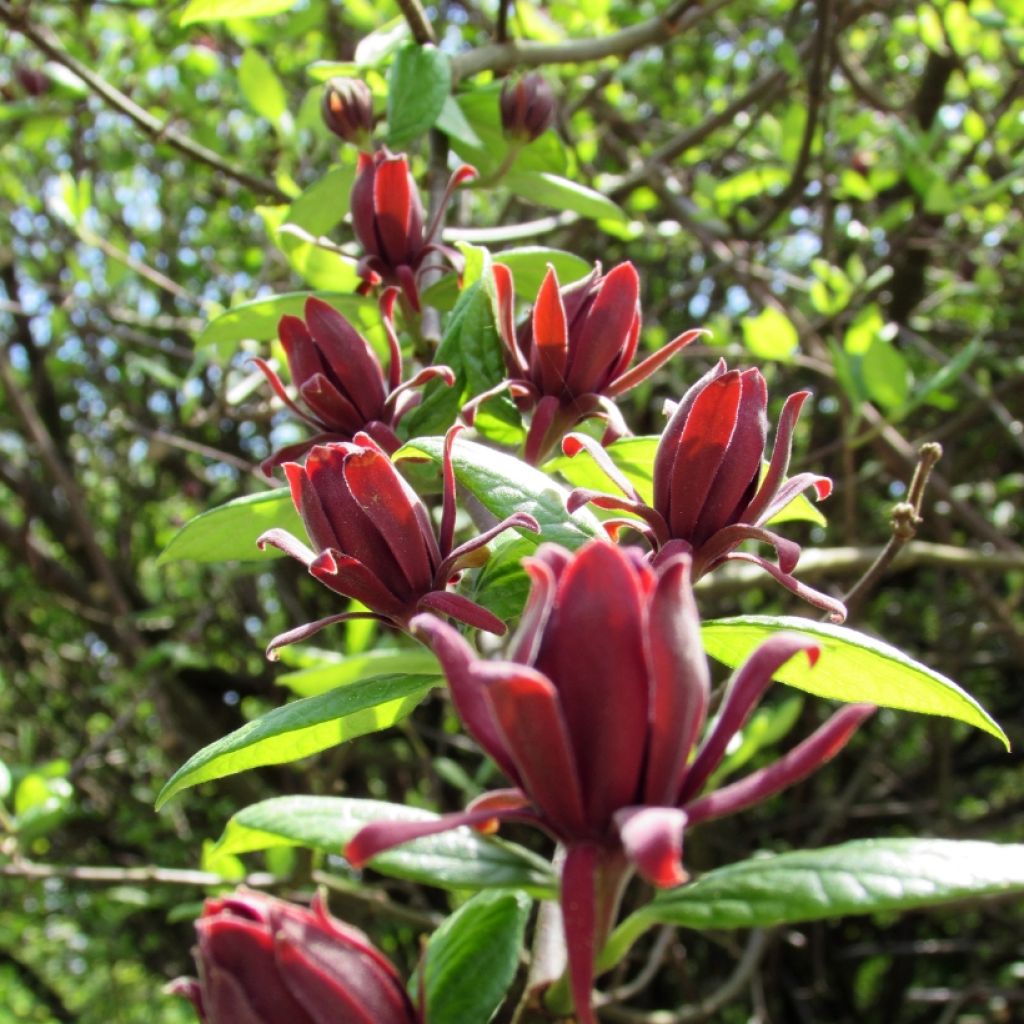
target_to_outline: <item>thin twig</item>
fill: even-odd
[[[933,468],[942,457],[942,446],[934,442],[928,442],[919,448],[918,459],[907,494],[907,500],[894,505],[891,515],[891,536],[883,549],[874,562],[843,599],[851,613],[881,579],[902,548],[915,536],[917,528],[921,521],[921,510],[925,491]]]
[[[288,196],[271,181],[252,174],[227,162],[223,157],[158,119],[66,51],[55,34],[45,27],[31,24],[23,11],[7,0],[0,0],[0,19],[21,34],[43,53],[72,72],[112,108],[125,115],[157,142],[165,143],[186,155],[217,170],[258,193],[282,202],[290,201]]]
[[[436,35],[419,0],[396,0],[409,26],[415,40],[419,45],[436,44]]]

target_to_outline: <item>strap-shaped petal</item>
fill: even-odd
[[[532,312],[532,348],[530,354],[530,372],[533,382],[544,395],[561,396],[564,390],[569,347],[569,338],[565,309],[561,298],[557,276],[553,267],[549,266]]]
[[[831,621],[839,625],[845,621],[847,610],[843,602],[811,587],[785,572],[777,565],[753,553],[734,551],[725,556],[725,560],[737,560],[749,562],[760,567],[790,591],[808,603],[827,612]]]
[[[848,706],[835,713],[825,724],[778,761],[732,784],[698,799],[684,807],[691,825],[738,812],[764,800],[807,777],[837,754],[846,744],[860,726],[876,709],[874,705],[857,704]]]
[[[278,635],[271,640],[266,649],[266,657],[273,662],[278,659],[277,651],[282,647],[303,641],[314,635],[324,628],[335,623],[357,619],[370,619],[390,621],[384,617],[372,612],[345,612],[323,618],[294,628]]]
[[[810,395],[807,390],[790,395],[785,403],[780,417],[768,470],[756,493],[742,514],[743,521],[756,522],[763,520],[765,511],[784,481],[788,470],[791,452],[793,435],[803,404]]]
[[[575,1011],[579,1024],[597,1024],[591,1005],[591,992],[593,988],[597,922],[595,885],[600,853],[592,844],[575,844],[568,849],[562,871],[561,890],[561,905],[569,964],[570,985],[573,997]]]
[[[357,600],[373,611],[392,620],[397,624],[402,624],[411,615],[413,608],[388,589],[371,569],[357,559],[335,549],[329,549],[320,553],[309,566],[309,571],[312,576],[339,594]]]
[[[789,574],[797,566],[801,551],[800,545],[762,527],[743,524],[734,524],[719,530],[704,543],[697,548],[694,559],[694,577],[699,579],[714,567],[741,543],[751,540],[770,545],[776,551],[779,567],[783,573]]]
[[[604,389],[604,393],[612,397],[616,397],[627,392],[651,376],[677,352],[701,336],[711,333],[701,329],[692,329],[677,337],[643,360],[630,370],[620,370],[618,376]]]
[[[685,883],[689,877],[682,866],[683,833],[688,819],[686,813],[676,807],[643,806],[622,808],[615,816],[615,824],[627,856],[647,881],[660,888],[672,887]]]
[[[443,590],[434,590],[423,596],[417,604],[417,611],[431,611],[453,618],[474,628],[482,630],[501,636],[508,630],[504,622],[491,612],[463,595]]]
[[[324,373],[315,373],[304,381],[299,389],[299,393],[305,403],[316,415],[320,424],[331,431],[345,434],[350,437],[363,428],[368,419],[334,384]]]

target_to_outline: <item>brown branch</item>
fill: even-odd
[[[289,197],[271,181],[251,174],[231,164],[218,154],[158,119],[66,51],[57,36],[47,28],[29,23],[26,11],[17,7],[9,0],[0,0],[0,20],[19,32],[43,53],[78,77],[111,108],[126,116],[158,143],[165,143],[193,159],[205,164],[253,190],[283,203],[290,202]]]
[[[436,44],[436,37],[433,29],[419,0],[397,0],[398,5],[409,26],[415,40],[419,45]]]
[[[572,40],[556,43],[512,41],[481,47],[455,57],[452,62],[453,76],[456,81],[488,70],[498,72],[520,67],[535,67],[549,64],[590,62],[610,57],[622,57],[648,45],[664,44],[670,37],[687,30],[725,6],[731,0],[713,0],[705,4],[697,4],[692,0],[673,0],[664,13],[634,26],[599,37]]]

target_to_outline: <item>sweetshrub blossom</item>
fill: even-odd
[[[192,1001],[203,1024],[422,1024],[422,1016],[413,1006],[393,965],[357,930],[332,917],[318,896],[309,909],[244,888],[229,896],[208,900],[196,925],[198,944],[194,951],[200,978],[181,978],[172,983],[169,990]]]
[[[446,587],[463,569],[480,564],[484,546],[505,530],[516,527],[538,532],[540,527],[532,516],[518,511],[475,538],[455,548],[455,480],[450,451],[459,427],[451,429],[446,438],[443,461],[444,495],[439,537],[436,533],[427,508],[397,470],[386,452],[368,434],[357,433],[353,441],[313,447],[304,466],[293,462],[284,465],[294,505],[303,521],[314,550],[283,529],[273,528],[257,540],[261,549],[269,543],[304,564],[312,576],[339,594],[361,602],[369,611],[340,613],[293,629],[274,638],[266,649],[269,657],[282,646],[306,639],[327,625],[356,617],[373,617],[405,630],[416,613],[429,610],[500,635],[507,630],[503,622],[485,608]]]
[[[565,846],[561,896],[573,994],[579,1019],[589,1024],[594,959],[613,925],[619,894],[633,867],[656,886],[674,886],[687,880],[681,862],[684,829],[742,810],[801,780],[836,754],[874,708],[868,705],[848,705],[779,760],[709,794],[700,793],[779,668],[801,651],[814,663],[819,649],[804,636],[780,633],[762,644],[734,674],[714,723],[705,732],[710,682],[690,580],[690,558],[678,551],[653,567],[639,551],[594,540],[574,554],[548,543],[524,563],[533,587],[507,661],[481,661],[458,632],[429,614],[416,617],[410,625],[437,653],[463,723],[515,787],[482,796],[468,810],[428,823],[379,822],[366,827],[346,846],[346,856],[357,866],[396,844],[465,824],[492,830],[500,819],[533,822]]]
[[[680,349],[702,333],[694,330],[679,336],[630,370],[638,345],[641,324],[638,275],[633,265],[627,261],[602,275],[599,264],[586,278],[560,289],[555,269],[549,267],[529,320],[516,331],[513,320],[514,292],[512,272],[501,263],[494,266],[499,331],[503,341],[508,380],[473,399],[462,413],[469,423],[480,403],[507,389],[522,410],[533,410],[524,450],[525,461],[537,465],[550,455],[566,432],[583,420],[595,416],[607,420],[606,443],[629,432],[613,400],[646,379]]]
[[[358,271],[363,280],[361,291],[365,293],[380,283],[398,286],[414,312],[420,309],[417,278],[426,257],[433,252],[441,252],[457,263],[461,255],[438,242],[445,209],[458,185],[476,176],[476,169],[463,164],[451,176],[445,193],[429,226],[424,231],[424,209],[405,154],[394,155],[384,149],[371,154],[361,153],[350,199],[354,231],[366,254],[359,262]]]
[[[438,376],[451,386],[455,379],[451,368],[441,365],[427,367],[403,384],[401,351],[393,323],[393,308],[398,289],[388,289],[382,297],[381,306],[390,355],[386,378],[373,347],[344,316],[327,303],[312,296],[305,304],[305,317],[283,316],[277,330],[300,401],[292,400],[275,370],[264,359],[254,359],[276,394],[293,413],[319,432],[311,439],[280,449],[261,464],[265,473],[284,462],[299,457],[315,445],[335,441],[350,441],[359,431],[369,435],[390,454],[401,445],[394,430],[402,416],[419,402],[415,389]]]
[[[829,496],[832,484],[828,478],[804,472],[786,480],[794,429],[809,392],[791,394],[783,407],[771,457],[764,478],[760,479],[767,438],[767,387],[759,369],[728,370],[723,360],[690,388],[675,409],[659,441],[654,465],[653,503],[649,506],[604,450],[586,435],[574,434],[564,439],[563,450],[571,457],[586,448],[624,497],[583,489],[574,490],[566,503],[571,512],[590,502],[602,508],[633,512],[642,519],[613,520],[609,525],[613,532],[625,524],[643,533],[654,547],[656,564],[681,551],[692,556],[695,581],[729,559],[756,563],[795,594],[828,612],[833,621],[842,622],[847,611],[841,602],[813,589],[792,577],[800,555],[800,545],[765,528],[764,524],[807,488],[813,487],[819,500]],[[777,564],[758,554],[735,550],[741,543],[752,540],[765,543],[777,551]]]
[[[500,98],[500,111],[503,131],[507,139],[527,144],[535,140],[551,127],[555,116],[555,100],[551,85],[541,73],[530,72],[517,79],[506,79],[502,87]]]

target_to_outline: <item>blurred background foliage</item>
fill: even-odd
[[[183,521],[216,504],[267,486],[255,467],[289,433],[247,358],[266,350],[269,338],[203,333],[210,318],[241,301],[311,287],[350,291],[355,277],[278,231],[286,205],[324,177],[309,230],[348,244],[344,210],[355,156],[320,126],[321,61],[374,63],[404,38],[395,3],[299,0],[262,19],[181,23],[182,3],[0,1],[0,871],[0,1021],[183,1022],[191,1012],[159,994],[162,983],[187,969],[192,917],[204,890],[175,871],[272,871],[288,893],[308,889],[310,863],[301,855],[213,863],[201,853],[239,807],[278,792],[355,793],[453,808],[484,784],[482,763],[438,701],[422,706],[410,725],[291,766],[234,776],[186,794],[157,816],[152,800],[171,772],[194,751],[285,698],[261,647],[275,632],[336,608],[292,563],[157,566],[157,556]],[[827,526],[792,525],[823,556],[814,582],[841,595],[889,536],[888,510],[905,492],[921,441],[940,440],[946,452],[929,489],[919,541],[851,615],[850,624],[891,641],[972,691],[1022,747],[1024,432],[1024,23],[1017,0],[902,2],[723,0],[690,5],[679,33],[612,58],[547,66],[560,103],[556,132],[535,145],[568,176],[619,204],[584,216],[531,203],[512,187],[463,192],[451,232],[536,222],[534,240],[610,266],[628,257],[641,270],[647,346],[697,324],[713,330],[631,399],[626,418],[639,434],[659,431],[662,408],[720,356],[763,366],[775,401],[804,386],[816,394],[798,441],[798,464],[835,478]],[[722,1021],[1012,1021],[1024,1014],[1024,914],[1010,903],[977,909],[815,925],[781,934]],[[790,796],[697,835],[687,850],[694,870],[739,858],[753,850],[903,833],[1024,841],[1022,762],[983,734],[947,721],[887,713],[855,740],[846,756]],[[514,2],[510,35],[549,43],[608,35],[656,16],[663,1]],[[342,892],[337,906],[409,966],[423,925],[448,908],[445,897],[389,882],[373,900]],[[734,936],[679,936],[639,1007],[692,1003],[728,976],[740,949]],[[453,55],[493,41],[498,5],[490,0],[442,0],[428,8],[442,48]],[[781,590],[720,582],[704,592],[703,615],[795,610]],[[750,760],[821,710],[778,688],[742,756]],[[373,645],[374,634],[355,630],[328,641],[351,654]],[[464,110],[493,77],[487,72],[461,82]],[[384,113],[386,74],[363,70]],[[420,171],[428,156],[423,140],[412,151]]]

